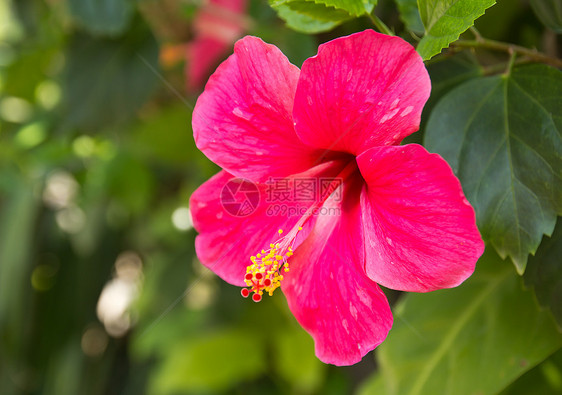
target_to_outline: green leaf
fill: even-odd
[[[531,5],[535,13],[544,25],[548,27],[554,31],[560,34],[562,33],[562,0],[531,0]]]
[[[528,254],[536,251],[543,234],[550,235],[554,228],[557,214],[562,214],[562,88],[562,72],[541,64],[517,69],[509,75],[473,79],[449,92],[436,106],[429,119],[425,134],[425,145],[431,151],[439,153],[447,160],[461,181],[465,194],[475,209],[479,228],[485,240],[494,246],[502,258],[510,255],[520,275],[525,271]]]
[[[425,61],[439,53],[452,42],[458,39],[459,35],[473,25],[475,20],[480,16],[484,14],[485,10],[495,4],[495,0],[418,0],[419,10],[422,21],[425,27],[425,35],[419,43],[417,50]]]
[[[212,333],[186,339],[183,343],[177,344],[175,348],[171,350],[159,371],[153,376],[154,380],[151,384],[151,393],[162,395],[188,392],[221,391],[243,381],[255,378],[263,373],[265,365],[265,350],[262,342],[256,340],[253,332],[240,331],[230,329],[220,332]]]
[[[271,7],[276,10],[280,18],[286,21],[287,25],[291,28],[295,30],[307,33],[316,33],[326,31],[353,17],[361,16],[371,12],[376,4],[377,0],[274,0],[269,0]]]
[[[395,310],[395,323],[387,339],[378,349],[378,356],[388,395],[401,394],[495,394],[562,346],[562,338],[548,315],[539,311],[531,293],[523,290],[520,279],[510,268],[508,263],[500,260],[493,250],[487,250],[477,265],[476,273],[462,285],[454,289],[437,291],[425,294],[409,294]]]
[[[286,3],[290,9],[299,13],[321,21],[332,22],[330,21],[341,22],[350,19],[351,17],[346,11],[308,1],[290,1]]]
[[[272,6],[277,12],[280,18],[284,20],[289,28],[293,29],[300,32],[313,34],[330,30],[337,26],[342,21],[327,21],[319,20],[293,10],[288,5],[280,5],[276,6]]]
[[[424,32],[424,26],[422,22],[418,8],[417,0],[395,0],[400,14],[400,18],[406,26],[406,28],[414,32],[420,33]]]
[[[146,26],[141,26],[129,32],[125,37],[117,39],[96,39],[83,35],[76,35],[71,43],[67,53],[68,65],[66,72],[64,95],[67,127],[77,126],[87,131],[97,131],[109,125],[127,120],[146,101],[153,90],[157,77],[154,69],[158,63],[158,45]]]
[[[464,51],[449,57],[440,59],[434,62],[428,62],[427,69],[430,76],[432,86],[430,96],[424,107],[421,120],[420,131],[407,136],[401,144],[422,144],[428,118],[435,106],[443,96],[456,87],[470,79],[482,76],[482,68],[470,52]]]
[[[443,96],[453,89],[466,81],[483,75],[483,70],[478,62],[470,52],[464,51],[446,59],[428,63],[427,67],[431,81],[431,95],[424,109],[424,114],[428,110],[433,108]]]
[[[331,6],[335,8],[344,10],[353,16],[360,16],[366,13],[371,13],[374,7],[377,3],[377,0],[312,0],[317,3],[321,3],[327,6]]]
[[[530,257],[528,267],[524,276],[525,284],[533,288],[540,305],[550,310],[554,316],[561,331],[562,331],[562,219],[559,218],[551,238],[545,237],[534,256]]]
[[[131,20],[134,9],[132,0],[68,0],[68,7],[72,17],[78,24],[86,29],[92,34],[107,35],[117,35],[123,32],[127,27]]]
[[[310,6],[309,10],[311,10],[311,16],[321,19],[321,13],[328,9],[330,8],[343,11],[349,15],[356,17],[361,16],[372,11],[378,0],[270,0],[270,4],[274,7],[281,5],[287,5],[292,9],[296,10],[305,7],[306,5]],[[314,15],[314,12],[320,13],[319,15]]]

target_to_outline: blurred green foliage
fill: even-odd
[[[434,383],[447,374],[446,364],[474,367],[455,370],[455,378],[469,394],[481,368],[490,365],[482,393],[562,393],[562,371],[561,338],[548,314],[539,311],[530,291],[525,291],[510,262],[502,261],[491,251],[477,276],[462,287],[433,294],[399,296],[395,329],[381,348],[380,371],[371,354],[354,367],[338,368],[317,361],[312,340],[296,323],[280,293],[256,305],[240,297],[238,289],[219,280],[197,261],[187,203],[191,193],[219,169],[196,150],[191,131],[191,114],[198,92],[185,94],[184,60],[187,42],[193,38],[193,24],[201,2],[173,0],[0,0],[0,394],[7,394],[265,394],[348,394],[361,387],[361,393],[397,393],[418,382],[416,389],[431,388],[434,394],[443,389]],[[373,26],[368,16],[377,1],[281,1],[253,0],[249,2],[245,30],[278,46],[298,66],[327,40]],[[556,15],[543,12],[558,7],[556,0],[533,0],[536,17],[527,3],[500,0],[475,25],[490,38],[538,48],[554,57],[561,53]],[[505,71],[508,58],[502,54],[451,50],[427,63],[434,89],[422,120],[422,132],[411,137],[420,143],[437,102],[464,83]],[[530,260],[525,282],[533,287],[539,301],[560,319],[560,283],[544,272],[560,277],[559,231]],[[441,0],[417,2],[428,6],[420,16],[415,1],[380,0],[373,11],[396,32],[414,44]],[[493,1],[463,2],[459,6],[479,3],[463,27],[452,26],[453,35],[460,34]],[[489,374],[495,367],[502,377]]]

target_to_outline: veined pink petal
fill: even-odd
[[[245,286],[243,279],[247,266],[251,264],[250,257],[267,248],[280,237],[278,230],[283,229],[283,236],[287,235],[316,201],[290,198],[286,194],[293,190],[295,180],[315,180],[319,177],[334,177],[341,168],[341,162],[332,161],[315,167],[306,172],[281,180],[273,180],[270,184],[248,182],[242,183],[232,175],[224,171],[219,172],[195,191],[190,198],[190,208],[195,229],[199,232],[195,242],[197,255],[203,264],[226,281],[234,285]],[[295,248],[306,235],[314,223],[314,218],[311,218],[295,241]]]
[[[196,145],[206,156],[231,174],[257,181],[264,181],[269,177],[286,176],[304,171],[317,163],[318,154],[316,150],[304,145],[298,138],[294,130],[292,115],[294,95],[299,74],[298,68],[290,63],[277,47],[265,43],[259,38],[247,36],[236,43],[233,55],[220,65],[217,70],[210,78],[203,93],[198,99],[193,115],[193,128]]]
[[[377,285],[366,276],[362,266],[364,259],[359,196],[360,186],[351,187],[345,183],[343,188],[350,188],[345,193],[343,202],[337,202],[330,198],[324,205],[324,215],[319,216],[315,226],[304,242],[299,246],[289,261],[290,271],[286,273],[282,285],[290,309],[298,321],[314,338],[316,355],[323,362],[338,365],[349,365],[360,361],[363,356],[382,342],[386,337],[392,325],[392,315],[386,297]],[[330,214],[329,209],[337,210]]]
[[[392,37],[367,30],[349,36],[336,39],[320,46],[317,56],[307,59],[303,64],[295,98],[294,115],[298,135],[306,143],[315,147],[351,153],[357,155],[374,146],[397,144],[406,136],[418,130],[422,108],[429,96],[431,87],[429,77],[421,58],[410,44],[398,37]]]
[[[484,244],[475,223],[475,212],[465,197],[460,184],[447,163],[438,154],[430,154],[421,146],[412,144],[403,146],[379,147],[372,148],[357,157],[358,166],[366,182],[366,186],[361,195],[361,205],[365,236],[366,272],[370,278],[383,286],[397,290],[423,292],[457,286],[473,273],[476,262],[483,252]]]

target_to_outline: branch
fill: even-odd
[[[454,47],[469,48],[482,48],[510,53],[513,53],[524,56],[536,62],[544,63],[558,68],[562,68],[562,60],[547,55],[538,51],[529,49],[518,45],[482,38],[481,36],[476,36],[476,40],[458,40],[450,45]]]

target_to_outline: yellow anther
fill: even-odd
[[[262,249],[261,252],[250,257],[251,264],[247,266],[244,281],[249,288],[242,290],[242,296],[248,297],[252,291],[255,295],[251,298],[256,302],[261,300],[261,295],[265,292],[271,296],[275,290],[281,286],[281,282],[284,277],[281,273],[289,271],[288,258],[294,254],[293,245],[295,238],[295,234],[289,233],[291,238],[291,245],[286,241],[289,236],[285,236],[270,244],[267,250]],[[284,232],[280,228],[277,233],[280,235]],[[302,231],[302,226],[297,229]]]

